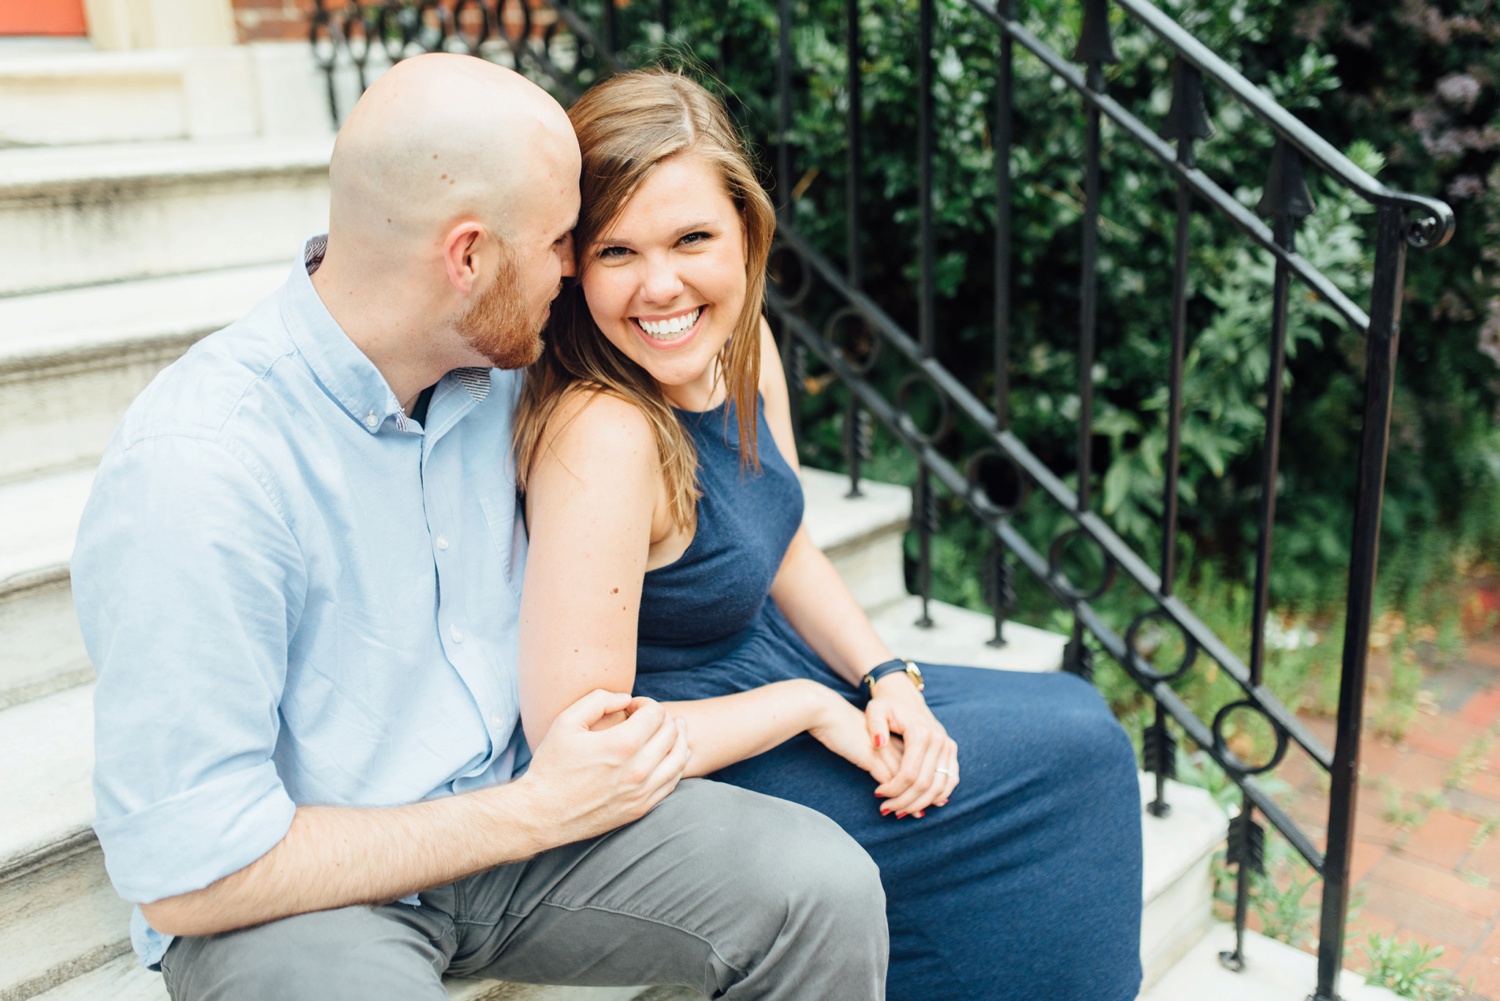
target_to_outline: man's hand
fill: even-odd
[[[596,689],[559,713],[539,746],[534,749],[531,767],[515,784],[537,806],[534,820],[555,828],[557,845],[590,838],[640,818],[674,789],[688,764],[689,754],[685,725],[652,700]],[[624,718],[611,727],[606,721],[612,716]]]

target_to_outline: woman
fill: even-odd
[[[521,615],[521,703],[526,735],[535,745],[561,709],[596,687],[661,699],[686,725],[693,753],[688,771],[802,803],[835,819],[867,849],[883,871],[891,938],[890,998],[1127,1001],[1137,993],[1140,895],[1139,799],[1130,744],[1093,689],[1078,678],[904,663],[892,656],[801,523],[802,503],[783,371],[762,312],[765,265],[774,226],[772,208],[720,103],[676,73],[648,71],[617,76],[589,91],[569,112],[582,148],[582,212],[574,237],[579,279],[555,303],[545,353],[528,374],[516,426],[516,457],[531,541]]]

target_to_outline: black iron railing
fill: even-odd
[[[1075,51],[1066,59],[1020,23],[1014,0],[945,0],[975,11],[993,25],[997,55],[992,139],[996,152],[992,399],[984,400],[937,359],[934,211],[934,29],[938,0],[918,0],[917,164],[919,189],[917,331],[910,335],[866,290],[860,239],[864,150],[859,0],[846,0],[847,259],[838,267],[796,229],[791,212],[794,87],[792,2],[779,0],[775,168],[780,252],[798,264],[798,280],[769,294],[795,394],[805,385],[809,358],[828,368],[847,388],[844,441],[852,494],[858,494],[874,418],[916,456],[916,586],[928,621],[938,486],[960,501],[995,541],[988,558],[997,646],[1014,601],[1014,564],[1024,567],[1072,617],[1064,668],[1092,675],[1091,642],[1112,657],[1155,701],[1154,717],[1143,737],[1145,767],[1157,777],[1151,814],[1167,814],[1166,779],[1174,774],[1176,741],[1169,720],[1216,761],[1243,792],[1242,809],[1230,823],[1228,860],[1237,867],[1236,948],[1220,957],[1230,969],[1242,970],[1249,874],[1262,868],[1263,816],[1324,879],[1315,1001],[1336,1001],[1344,941],[1365,681],[1406,248],[1439,248],[1453,235],[1453,214],[1444,202],[1392,190],[1372,178],[1146,0],[1082,0],[1082,27]],[[1249,660],[1243,661],[1176,596],[1183,374],[1188,331],[1190,219],[1204,205],[1272,255],[1275,265]],[[1289,299],[1294,281],[1321,299],[1364,337],[1365,387],[1335,744],[1330,751],[1264,684],[1265,637],[1280,447]],[[1160,551],[1153,567],[1095,513],[1092,460],[1103,129],[1106,118],[1122,137],[1149,152],[1176,183],[1175,244],[1166,384],[1169,394]],[[1076,491],[1011,431],[1012,231],[1015,49],[1018,45],[1076,93],[1085,111],[1082,249],[1078,326]],[[340,119],[335,76],[351,67],[361,89],[374,63],[440,49],[498,58],[550,83],[566,101],[586,82],[623,66],[618,3],[602,2],[597,25],[563,0],[395,0],[366,4],[322,2],[310,26],[314,49],[328,76],[331,112]],[[1297,224],[1313,210],[1303,171],[1310,166],[1374,207],[1377,218],[1368,312],[1296,250]],[[1197,167],[1194,145],[1213,133],[1202,97],[1206,78],[1276,135],[1263,195],[1254,213]],[[1111,4],[1157,37],[1174,55],[1172,106],[1155,131],[1106,93],[1104,65],[1117,61],[1109,17]],[[1256,779],[1278,765],[1295,744],[1331,778],[1326,847],[1321,850]],[[1202,658],[1215,663],[1243,692],[1204,722],[1170,686]],[[1041,551],[1012,524],[1017,505],[1036,489],[1074,524]],[[1227,720],[1243,711],[1261,717],[1274,736],[1274,751],[1255,762],[1241,760],[1226,739]],[[1151,600],[1121,632],[1094,606],[1123,572]],[[1181,659],[1165,671],[1137,651],[1140,632],[1163,625],[1181,633]],[[956,461],[937,447],[957,416],[965,420],[984,444],[966,459]],[[1068,578],[1067,551],[1082,542],[1095,548],[1102,573],[1088,585]],[[888,398],[869,376],[882,349],[893,351],[908,373]],[[804,308],[814,287],[836,304],[819,330]],[[651,10],[659,37],[673,24],[670,0]],[[995,467],[1005,469],[1014,488],[991,495]],[[863,350],[852,350],[851,324],[863,329]],[[917,426],[916,409],[929,413],[930,427]]]

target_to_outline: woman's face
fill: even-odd
[[[714,405],[715,360],[732,333],[744,307],[746,236],[743,221],[716,169],[689,152],[660,162],[635,192],[619,216],[584,253],[582,287],[594,322],[611,343],[655,378],[669,402],[683,409],[704,410]]]

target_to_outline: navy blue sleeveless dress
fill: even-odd
[[[868,851],[881,870],[891,935],[889,1001],[1132,1001],[1138,989],[1141,888],[1140,804],[1134,756],[1128,739],[1091,685],[1068,674],[1035,674],[923,664],[928,704],[958,745],[963,777],[946,807],[928,809],[924,818],[881,816],[872,778],[805,734],[715,774],[714,779],[803,804],[834,819]],[[635,692],[660,700],[690,700],[724,695],[791,678],[816,678],[862,708],[866,697],[833,672],[806,644],[768,598],[768,590],[804,511],[799,481],[780,455],[762,415],[759,424],[760,474],[741,470],[734,408],[722,406],[703,413],[677,413],[698,448],[700,497],[695,538],[680,560],[644,575]]]

